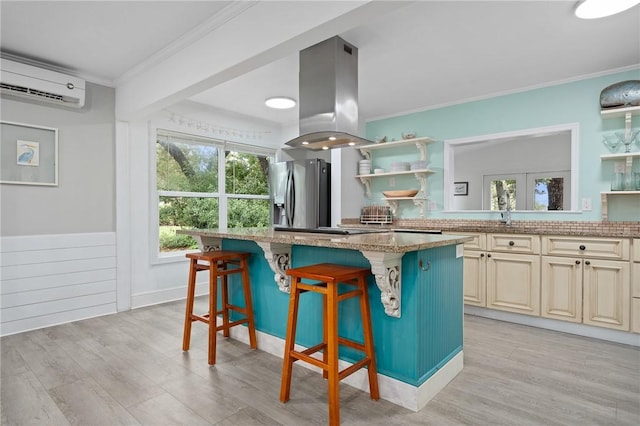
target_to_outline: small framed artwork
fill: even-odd
[[[467,196],[468,194],[468,182],[454,182],[454,195],[457,196]]]
[[[4,121],[0,121],[1,142],[0,147],[0,183],[7,184],[41,185],[46,186],[57,186],[58,182],[58,130],[54,128]]]

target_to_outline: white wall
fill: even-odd
[[[0,105],[3,120],[55,128],[59,129],[59,186],[53,187],[1,184],[0,189],[0,235],[7,236],[115,231],[115,221],[114,110],[115,104],[114,89],[88,83],[86,106],[79,110],[56,107],[45,104],[4,98],[0,98]]]

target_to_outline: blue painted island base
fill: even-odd
[[[468,237],[441,235],[384,233],[320,238],[311,234],[283,233],[260,228],[223,231],[211,230],[183,231],[198,238],[201,249],[218,249],[251,253],[249,265],[255,324],[258,335],[258,349],[283,358],[289,306],[289,285],[283,278],[283,270],[321,263],[331,263],[371,269],[372,273],[367,279],[367,284],[379,385],[381,398],[415,411],[419,410],[463,369],[463,271],[462,244]],[[322,341],[322,295],[310,293],[300,301],[295,345],[302,351]],[[341,301],[338,308],[338,333],[340,337],[363,343],[363,331],[359,302],[352,298]],[[346,368],[361,359],[361,352],[342,345],[339,349],[340,369]],[[361,369],[343,381],[367,392],[368,374]],[[230,285],[230,303],[242,306],[243,296],[238,286]],[[240,330],[232,330],[232,337],[245,343],[247,335]]]

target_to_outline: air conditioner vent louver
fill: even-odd
[[[66,74],[6,59],[0,57],[0,94],[4,95],[30,99],[65,107],[82,108],[85,103],[85,80]]]
[[[64,103],[63,96],[51,93],[25,87],[6,84],[4,83],[0,83],[0,87],[2,90],[6,90],[10,92],[29,95],[36,96],[41,98],[45,98],[50,101],[55,101],[59,102]]]

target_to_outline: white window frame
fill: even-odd
[[[228,198],[247,199],[270,199],[270,195],[238,194],[226,194],[225,160],[226,160],[225,152],[229,150],[268,157],[272,162],[275,157],[275,149],[271,149],[212,138],[165,129],[157,128],[151,128],[149,132],[150,147],[149,158],[150,183],[149,236],[151,264],[160,264],[184,261],[184,255],[195,250],[187,250],[165,253],[159,252],[159,214],[158,201],[160,196],[173,196],[203,198],[218,198],[218,218],[219,228],[222,232],[227,230]],[[157,136],[160,134],[181,136],[186,139],[190,138],[197,141],[214,146],[218,149],[218,192],[206,193],[199,193],[175,191],[158,191],[157,186],[157,167],[156,150]]]

